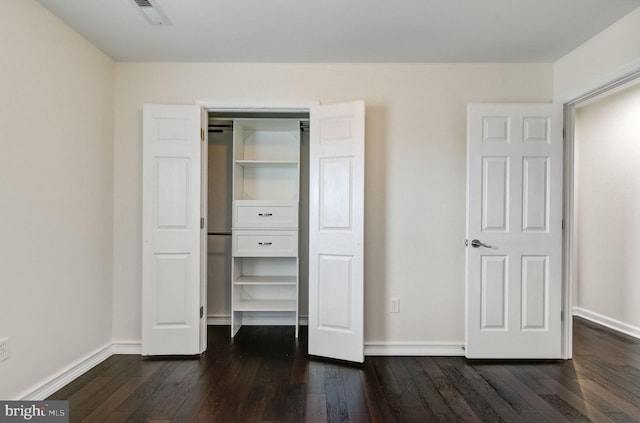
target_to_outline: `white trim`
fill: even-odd
[[[564,230],[563,234],[562,271],[563,275],[562,286],[562,293],[563,297],[562,306],[563,315],[567,316],[572,308],[573,300],[573,290],[577,283],[575,279],[575,264],[577,225],[575,202],[575,153],[574,132],[575,128],[574,113],[574,107],[570,105],[564,105],[564,140],[563,213]],[[573,323],[571,319],[565,318],[562,323],[562,359],[571,359],[573,355]]]
[[[112,355],[118,354],[121,355],[142,355],[142,343],[138,341],[120,341],[112,343]]]
[[[564,162],[565,166],[564,187],[563,197],[565,205],[564,216],[565,230],[563,244],[563,306],[564,314],[568,315],[567,310],[572,310],[575,315],[577,308],[572,308],[574,290],[577,286],[576,274],[577,258],[576,247],[579,243],[577,227],[577,212],[575,207],[576,181],[575,168],[576,164],[575,151],[575,107],[583,102],[588,101],[594,97],[605,93],[640,77],[640,59],[618,68],[595,80],[570,96],[565,96],[564,104],[565,154]],[[566,318],[563,325],[563,359],[571,359],[573,351],[573,326],[572,319]]]
[[[18,397],[22,400],[43,400],[51,395],[85,373],[101,363],[113,355],[113,343],[103,347],[86,356],[52,377],[46,379]]]
[[[366,342],[364,346],[364,352],[365,356],[465,356],[464,344],[454,343],[427,343],[395,342]]]
[[[554,101],[566,104],[573,104],[577,102],[585,96],[593,92],[602,90],[602,88],[612,84],[615,84],[640,70],[640,58],[620,66],[613,70],[592,79],[580,88],[573,89],[571,92],[563,94]]]
[[[249,104],[245,102],[232,101],[224,102],[216,100],[196,100],[196,104],[208,110],[236,112],[270,112],[274,113],[281,112],[308,112],[311,107],[321,103],[318,101],[285,102],[277,103],[271,101],[263,103],[253,103]]]
[[[636,338],[640,339],[640,328],[623,322],[616,319],[605,316],[601,314],[578,307],[573,307],[573,315],[580,317],[600,325]]]
[[[230,315],[213,315],[211,314],[207,316],[207,325],[216,326],[227,326],[231,324],[231,319]]]

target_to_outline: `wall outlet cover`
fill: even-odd
[[[8,342],[9,342],[8,338],[2,338],[4,339],[0,339],[0,362],[9,358],[9,347]]]

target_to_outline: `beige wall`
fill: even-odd
[[[364,98],[366,109],[365,324],[365,342],[464,342],[464,266],[466,143],[466,107],[469,102],[550,101],[552,97],[552,64],[530,64],[208,64],[118,63],[116,67],[114,178],[114,335],[115,341],[140,341],[140,285],[141,109],[143,103],[193,104],[198,100],[212,100],[219,103],[277,105],[319,101],[328,103]],[[400,298],[400,314],[388,314],[389,297]]]
[[[114,65],[111,60],[32,0],[0,0],[0,174],[0,338],[9,337],[10,358],[0,363],[0,399],[19,399],[89,354],[112,342],[112,247],[113,103]]]
[[[637,253],[640,248],[640,129],[640,84],[578,108],[576,114],[576,144],[578,148],[577,170],[579,177],[576,202],[578,235],[577,286],[576,306],[590,313],[595,313],[634,327],[640,332],[640,309],[637,302],[640,297],[640,264]]]
[[[640,69],[640,7],[633,12],[554,63],[554,99],[559,102],[567,102],[589,91],[615,80],[628,73]]]

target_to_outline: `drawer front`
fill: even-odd
[[[298,250],[298,235],[297,231],[234,231],[233,236],[233,255],[237,257],[296,257]]]
[[[275,206],[269,205],[265,206],[255,205],[234,205],[234,227],[241,228],[298,228],[298,209],[297,205],[291,205]]]

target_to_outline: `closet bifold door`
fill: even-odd
[[[233,179],[232,226],[231,337],[235,336],[243,324],[274,324],[295,326],[295,336],[298,337],[299,305],[298,222],[300,166],[300,121],[296,119],[243,118],[234,120],[233,153]]]
[[[355,362],[364,362],[363,340],[364,262],[363,232],[364,228],[364,101],[317,106],[310,110],[309,244],[309,354]]]
[[[203,137],[201,126],[201,108],[196,106],[175,106],[146,104],[143,108],[142,245],[142,355],[192,355],[201,353],[201,259],[202,230],[201,225],[201,145]]]

